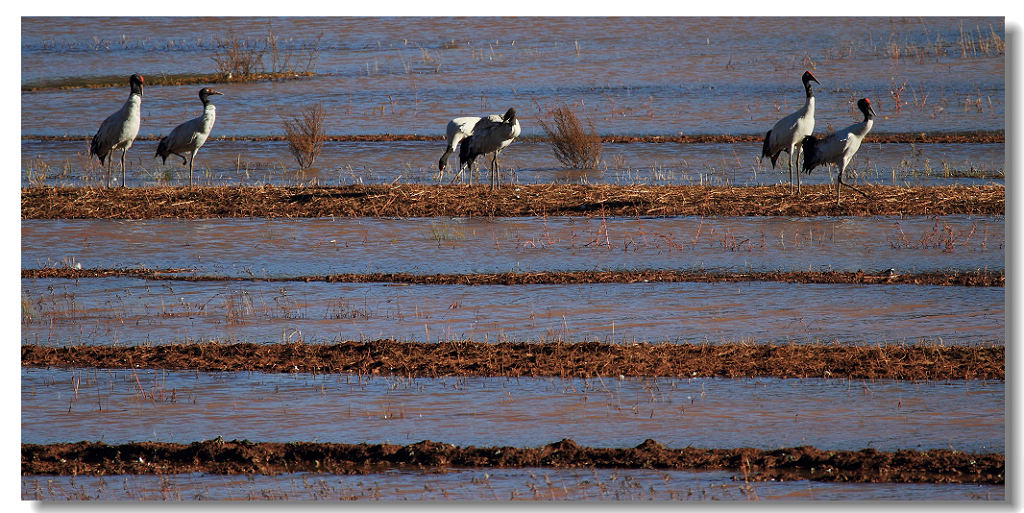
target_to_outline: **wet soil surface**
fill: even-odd
[[[790,194],[788,186],[723,187],[719,186],[507,185],[495,191],[484,185],[462,185],[440,186],[401,184],[396,185],[357,185],[334,187],[167,187],[121,188],[35,187],[22,189],[21,219],[94,218],[133,219],[159,218],[264,217],[418,217],[451,216],[488,217],[547,216],[674,216],[691,215],[714,216],[795,216],[944,215],[957,214],[1004,215],[1005,188],[1001,186],[977,186],[907,187],[868,185],[860,187],[871,199],[848,192],[839,206],[833,190],[827,186],[806,186],[801,196]]]
[[[810,447],[783,448],[769,451],[751,448],[725,449],[670,449],[650,438],[635,448],[602,448],[584,447],[568,439],[536,448],[455,446],[426,440],[405,446],[392,444],[274,443],[215,439],[187,444],[148,442],[110,445],[100,442],[83,442],[46,445],[22,444],[22,474],[100,475],[107,474],[175,474],[197,472],[220,474],[258,473],[265,474],[305,471],[345,474],[378,472],[386,468],[519,467],[588,468],[599,467],[661,469],[730,470],[740,473],[734,479],[834,481],[838,482],[959,483],[1004,484],[1005,459],[1003,454],[971,454],[953,450],[901,451],[889,452],[866,449],[858,451],[825,451]]]
[[[565,343],[539,343],[517,342],[487,343],[460,341],[425,343],[380,340],[367,342],[348,342],[333,344],[257,344],[249,343],[223,344],[215,342],[145,346],[81,346],[63,347],[22,345],[22,366],[40,367],[185,369],[203,371],[253,371],[283,373],[294,372],[375,374],[411,377],[470,376],[545,376],[566,377],[627,376],[831,378],[929,380],[956,379],[1005,379],[1005,348],[1001,346],[945,346],[932,344],[859,346],[840,344],[704,344],[644,343],[625,345],[591,342]]]
[[[728,282],[767,281],[790,283],[841,284],[894,284],[1001,287],[1005,286],[1005,273],[1001,271],[929,272],[900,274],[887,271],[875,273],[833,271],[829,272],[800,271],[782,272],[709,273],[659,270],[617,271],[587,271],[512,273],[448,274],[421,275],[405,273],[349,273],[288,277],[250,277],[195,275],[191,269],[116,269],[39,268],[22,270],[22,278],[50,278],[71,279],[117,277],[130,277],[155,280],[192,281],[258,281],[283,282],[381,283],[419,284],[428,285],[500,285],[683,282],[698,282],[705,283]]]

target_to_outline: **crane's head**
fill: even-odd
[[[812,81],[819,84],[820,86],[820,83],[813,75],[810,71],[805,71],[805,72],[802,76],[802,80],[805,85]]]
[[[205,106],[208,102],[208,98],[212,95],[222,95],[224,94],[208,87],[203,87],[199,92],[199,97]]]
[[[136,94],[143,95],[143,86],[144,80],[142,76],[138,74],[134,74],[130,76],[129,81],[131,89],[131,94]]]
[[[863,99],[858,100],[857,105],[860,111],[865,114],[865,119],[872,119],[875,115],[870,100],[866,98],[861,98]]]
[[[503,117],[503,122],[511,125],[515,124],[516,120],[516,116],[517,114],[515,108],[509,108],[506,112]]]

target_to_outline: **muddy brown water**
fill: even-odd
[[[1003,452],[1005,443],[1005,384],[1000,381],[941,381],[919,382],[885,380],[664,378],[588,379],[528,378],[405,378],[380,376],[193,372],[157,370],[22,368],[22,442],[45,443],[85,440],[115,443],[146,440],[185,443],[218,437],[280,442],[301,441],[410,444],[426,439],[459,445],[533,447],[569,438],[586,447],[634,447],[650,437],[670,447],[754,447],[766,449],[810,445],[823,449],[858,450],[869,447],[881,450],[947,448],[976,453]]]

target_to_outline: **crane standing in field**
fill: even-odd
[[[781,152],[786,151],[789,155],[789,169],[792,194],[794,177],[794,159],[799,163],[800,144],[804,137],[812,134],[814,126],[815,101],[810,82],[820,83],[808,70],[802,76],[802,81],[806,94],[805,104],[797,111],[781,119],[766,134],[763,145],[761,159],[769,156],[774,170],[778,158]],[[796,173],[796,191],[800,194],[800,178],[798,169]]]
[[[812,135],[804,137],[802,144],[804,156],[804,163],[803,170],[808,173],[817,166],[830,164],[839,166],[839,171],[837,185],[837,207],[839,204],[844,172],[867,134],[873,127],[874,112],[869,99],[863,98],[857,102],[857,107],[864,115],[864,120],[837,131],[821,139],[817,139]],[[868,195],[849,184],[845,184],[855,191],[870,199]]]
[[[189,168],[189,187],[193,185],[193,168],[194,158],[196,154],[206,141],[211,131],[215,121],[215,107],[208,98],[212,95],[223,95],[221,92],[206,87],[199,90],[199,97],[205,109],[202,115],[185,122],[174,128],[169,135],[161,139],[155,156],[162,157],[164,165],[169,154],[175,154],[183,159],[183,166],[187,161]],[[189,158],[184,157],[183,153],[189,153]]]
[[[128,99],[120,109],[105,119],[92,139],[90,146],[90,157],[96,154],[105,170],[105,186],[110,187],[110,173],[109,166],[111,159],[111,152],[120,149],[122,153],[120,161],[122,173],[122,187],[126,185],[125,161],[126,151],[131,147],[140,127],[141,113],[141,101],[143,94],[143,76],[134,73],[129,79],[130,89],[130,94]]]
[[[459,154],[460,164],[460,173],[463,166],[467,166],[471,169],[474,161],[477,156],[493,152],[490,169],[490,188],[497,188],[500,184],[500,171],[498,167],[498,158],[500,151],[509,145],[522,132],[514,108],[509,108],[505,115],[500,117],[492,115],[482,119],[475,124],[471,135],[462,141]]]
[[[462,140],[471,136],[473,132],[473,128],[482,118],[473,116],[455,118],[448,122],[446,129],[446,134],[447,146],[439,161],[439,165],[440,179],[443,179],[445,169],[450,155],[454,152],[455,148]],[[488,116],[500,120],[500,116],[496,115]]]

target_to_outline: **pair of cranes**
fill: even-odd
[[[110,186],[110,166],[114,151],[121,150],[120,164],[122,173],[122,186],[126,185],[125,160],[126,152],[132,145],[138,133],[140,126],[144,78],[140,75],[134,74],[129,78],[130,92],[129,98],[120,109],[105,119],[92,139],[90,147],[90,156],[96,155],[105,169],[106,187]],[[189,185],[193,184],[193,163],[196,154],[208,138],[215,121],[215,107],[210,100],[211,96],[224,94],[205,86],[199,92],[199,97],[204,107],[203,114],[177,126],[165,137],[161,139],[155,156],[162,157],[164,164],[171,153],[180,157],[189,165]],[[185,154],[190,155],[187,160]]]
[[[869,99],[863,98],[857,102],[858,109],[863,113],[865,119],[822,138],[813,136],[814,122],[815,100],[810,82],[820,83],[809,71],[805,71],[801,78],[806,94],[805,104],[795,112],[781,119],[767,132],[763,143],[761,159],[769,157],[774,169],[780,153],[784,151],[789,154],[789,169],[792,194],[794,177],[794,161],[799,162],[800,155],[803,155],[803,172],[808,173],[819,165],[835,165],[839,167],[836,190],[837,206],[841,200],[841,185],[845,185],[868,198],[864,192],[843,181],[843,174],[867,133],[872,129],[874,113]],[[800,194],[800,169],[796,173],[796,192]]]

